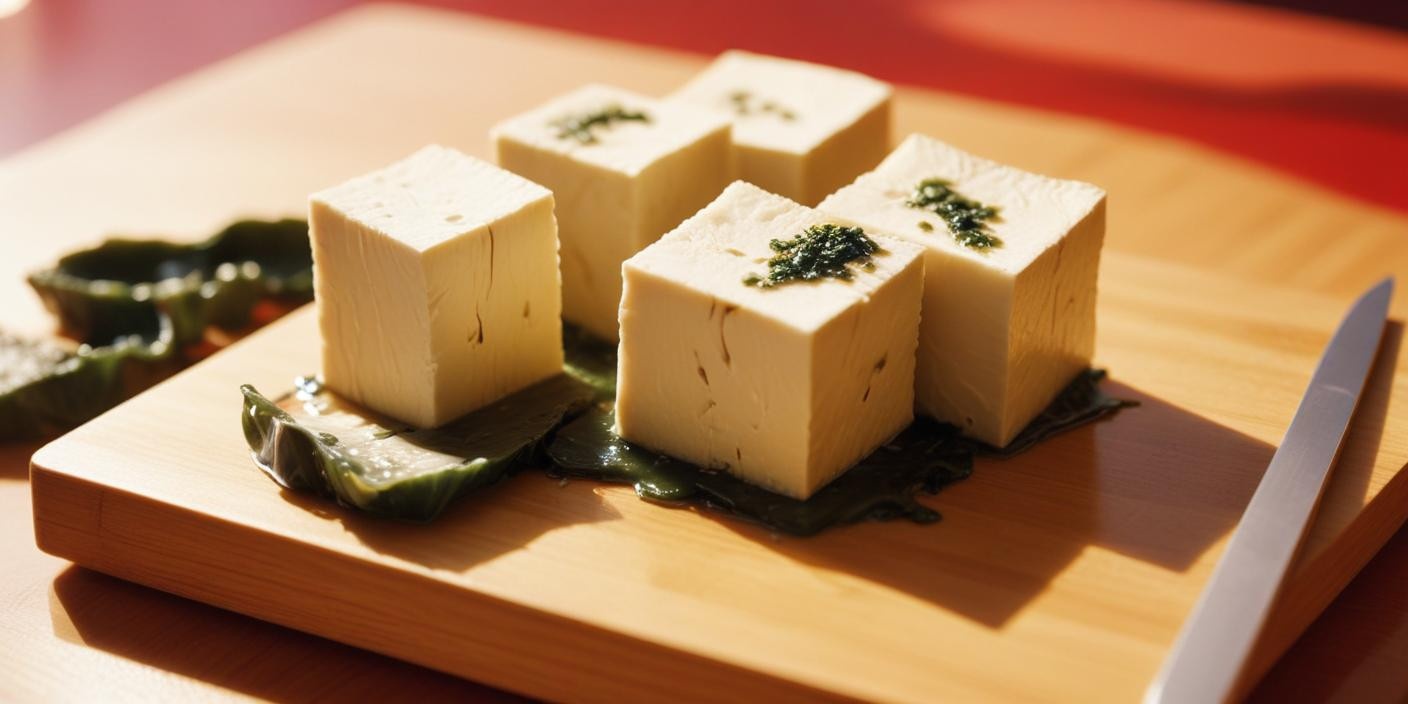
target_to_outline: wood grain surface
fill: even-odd
[[[1400,219],[1208,152],[1095,123],[931,94],[901,93],[896,134],[921,130],[1026,168],[1102,183],[1112,194],[1100,357],[1147,406],[1116,421],[1057,441],[1032,458],[986,472],[936,501],[950,519],[940,528],[861,526],[815,542],[781,541],[703,517],[645,506],[622,491],[521,482],[451,515],[446,533],[471,537],[468,557],[428,549],[424,531],[316,515],[281,497],[247,462],[233,421],[234,383],[253,380],[273,390],[312,364],[308,316],[297,316],[53,446],[40,457],[34,491],[55,505],[47,545],[119,574],[424,662],[466,633],[445,625],[463,604],[435,614],[423,600],[376,606],[439,627],[439,649],[392,633],[397,622],[315,606],[313,615],[262,598],[270,586],[231,565],[320,566],[394,576],[448,596],[469,587],[494,604],[485,623],[524,622],[557,613],[553,631],[619,646],[628,660],[689,651],[680,673],[720,673],[763,689],[792,680],[854,694],[1084,694],[1125,699],[1152,672],[1276,441],[1344,299],[1379,273],[1405,267]],[[700,66],[698,59],[412,10],[369,7],[165,88],[73,133],[0,164],[0,225],[11,231],[61,233],[62,241],[33,241],[0,264],[0,287],[67,245],[117,229],[201,236],[235,215],[298,213],[307,192],[436,140],[482,154],[487,124],[582,81],[609,79],[639,90],[662,93]],[[1388,480],[1404,462],[1403,432],[1377,433],[1404,415],[1397,379],[1381,370],[1319,521],[1310,552],[1264,651],[1263,664],[1295,635],[1402,519],[1381,508],[1404,488]],[[554,649],[474,662],[467,674],[541,693],[605,695],[638,682],[621,669],[593,680],[573,642],[554,634]],[[1025,658],[1018,678],[998,667],[941,681],[879,654],[918,636],[912,616],[947,635],[930,656],[951,663],[954,648]],[[618,591],[528,578],[546,568],[600,573],[612,560],[595,560],[599,535],[622,544],[605,584],[666,594],[678,601],[643,613],[611,607]],[[735,624],[771,623],[772,632],[723,643],[710,616],[749,613],[743,586],[777,587],[751,606],[776,605]],[[829,603],[868,596],[897,610],[861,620],[854,609],[802,614],[790,594],[824,595]],[[1108,681],[1076,676],[1087,662],[1050,645],[1056,641],[1091,642],[1119,656]],[[313,607],[321,593],[356,604],[378,577],[359,583],[292,581],[294,602]],[[920,570],[863,546],[888,541],[944,558]],[[750,570],[710,592],[720,555]],[[207,443],[157,432],[199,418]],[[1083,623],[1124,623],[1134,635],[1105,641]],[[875,641],[816,638],[856,624]],[[1219,219],[1200,218],[1187,203],[1222,205]],[[683,540],[704,545],[701,555],[660,549]],[[18,314],[32,331],[46,326],[36,308]],[[514,55],[514,73],[462,68],[502,65]],[[1318,243],[1327,228],[1343,234],[1332,249]],[[1188,263],[1226,276],[1198,274],[1168,261]],[[201,521],[173,504],[200,505]],[[20,290],[0,290],[4,300],[23,300]],[[151,432],[128,435],[124,422]],[[272,552],[250,555],[251,541]]]

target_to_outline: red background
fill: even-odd
[[[1402,32],[1253,6],[1170,0],[1053,3],[1036,0],[839,2],[818,0],[764,0],[565,2],[542,0],[470,0],[440,3],[510,20],[710,54],[732,46],[855,68],[890,81],[1099,118],[1190,139],[1383,206],[1408,213],[1408,40]],[[37,0],[31,7],[0,23],[0,153],[17,149],[151,86],[342,8],[354,0],[145,2],[136,0]]]

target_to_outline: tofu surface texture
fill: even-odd
[[[1046,177],[983,159],[923,135],[912,135],[873,170],[826,199],[818,209],[925,247],[926,279],[917,368],[917,402],[920,412],[963,428],[968,435],[997,446],[1007,445],[1090,362],[1094,349],[1098,268],[1105,227],[1105,192],[1087,183]],[[945,178],[960,195],[1000,208],[999,219],[990,226],[1002,245],[979,251],[957,242],[942,219],[930,212],[905,205],[921,180]]]
[[[787,283],[764,289],[742,283],[750,273],[766,274],[772,239],[790,239],[810,226],[835,221],[816,211],[738,181],[705,208],[625,263],[618,370],[617,429],[622,438],[704,467],[723,470],[778,493],[804,499],[907,426],[913,419],[913,377],[923,279],[921,248],[894,238],[873,237],[883,250],[874,256],[871,270],[852,265],[853,279]]]
[[[611,342],[618,339],[617,313],[621,291],[621,263],[711,201],[730,182],[729,121],[712,113],[666,103],[617,88],[590,84],[495,126],[491,134],[499,165],[547,187],[554,193],[560,230],[564,318]],[[614,106],[644,115],[646,120],[615,120],[588,129],[589,144],[564,134],[555,121],[594,113]]]
[[[890,149],[891,86],[859,73],[816,64],[730,50],[671,96],[670,100],[725,113],[733,119],[733,141],[738,178],[811,207],[864,171],[874,167]]]
[[[322,375],[328,387],[346,398],[415,427],[435,427],[563,371],[557,245],[552,194],[542,186],[449,148],[430,146],[397,163],[314,194],[310,200],[310,229],[314,259],[315,291],[322,342]]]

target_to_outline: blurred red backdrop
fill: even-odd
[[[1053,3],[1037,0],[821,2],[814,0],[716,0],[704,4],[625,0],[613,2],[553,2],[549,0],[467,0],[433,3],[516,21],[708,54],[733,46],[855,68],[890,81],[1099,118],[1194,140],[1375,203],[1408,213],[1408,180],[1401,177],[1408,158],[1408,35],[1389,29],[1255,6],[1179,0]],[[351,0],[277,1],[35,0],[30,7],[0,22],[0,153],[13,151],[157,84],[355,3]],[[1378,14],[1396,22],[1392,7]],[[1360,3],[1367,16],[1375,5]]]

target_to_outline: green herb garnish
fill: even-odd
[[[934,229],[933,225],[927,221],[922,220],[918,222],[918,226],[922,231],[927,232],[932,232]]]
[[[598,140],[594,132],[595,129],[609,127],[612,123],[630,121],[648,123],[652,121],[645,112],[628,110],[617,104],[611,104],[597,110],[566,115],[550,122],[548,125],[558,130],[557,139],[572,139],[583,145],[596,144]]]
[[[769,270],[766,275],[751,274],[742,281],[747,285],[766,288],[794,281],[809,281],[823,278],[852,279],[850,265],[854,263],[866,267],[874,267],[870,257],[881,250],[879,246],[865,234],[862,228],[827,223],[808,227],[802,234],[787,240],[772,239],[769,247],[778,254],[767,262]]]
[[[732,106],[735,113],[739,115],[764,114],[772,114],[786,121],[794,121],[797,116],[793,111],[769,100],[756,100],[749,91],[738,90],[729,94],[728,99]]]
[[[1002,240],[992,233],[989,222],[1000,220],[998,209],[967,198],[953,190],[951,181],[932,177],[920,182],[912,196],[904,203],[910,207],[931,211],[943,219],[956,241],[965,246],[980,251],[1002,246]],[[921,221],[920,228],[932,232],[932,226],[924,227],[927,223]]]

